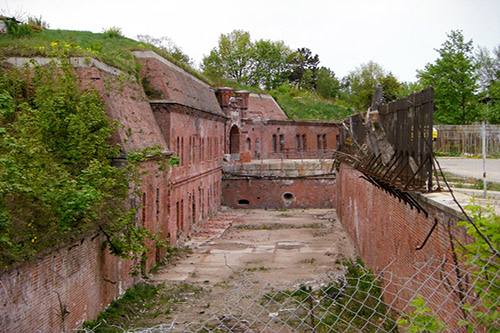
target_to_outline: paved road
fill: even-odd
[[[474,178],[478,178],[478,179],[483,177],[483,160],[481,159],[470,158],[450,157],[438,157],[439,163],[444,172],[455,174],[461,176]],[[496,182],[500,182],[500,159],[487,159],[486,164],[487,180]]]

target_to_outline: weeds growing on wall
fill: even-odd
[[[458,248],[457,250],[462,256],[468,266],[473,267],[470,272],[474,280],[474,292],[481,301],[479,305],[464,304],[464,310],[469,312],[475,320],[465,320],[461,322],[462,325],[467,326],[470,331],[482,326],[487,328],[489,332],[500,332],[500,218],[491,207],[481,207],[473,203],[465,207],[470,211],[470,221],[463,221],[458,224],[467,228],[467,232],[475,238],[475,242]]]
[[[460,300],[463,317],[456,323],[468,332],[484,331],[489,332],[500,332],[500,218],[491,207],[482,207],[474,204],[474,199],[471,204],[465,207],[470,214],[468,219],[457,224],[466,228],[468,234],[474,237],[475,241],[469,244],[464,244],[462,240],[456,240],[456,251],[461,257],[464,268],[460,274],[459,280],[461,281],[454,293]],[[428,301],[417,295],[410,304],[415,309],[396,322],[408,332],[437,332],[448,331],[452,329],[439,319],[437,315],[432,312],[428,306]]]
[[[32,68],[19,69],[3,65],[0,74],[0,262],[3,268],[16,261],[28,259],[45,250],[76,239],[83,234],[99,229],[108,236],[108,244],[112,252],[125,258],[138,259],[144,257],[147,250],[144,244],[146,237],[161,242],[144,227],[135,226],[135,210],[124,209],[124,201],[133,191],[129,184],[140,185],[139,163],[148,156],[161,153],[158,148],[130,155],[130,161],[126,167],[120,168],[112,166],[112,158],[118,155],[120,150],[110,144],[110,137],[119,125],[110,122],[105,113],[105,107],[97,92],[92,89],[81,89],[81,84],[74,74],[68,58],[62,50],[58,55],[58,61],[42,67],[32,61]]]

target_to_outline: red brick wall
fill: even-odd
[[[210,86],[182,69],[174,65],[167,60],[152,52],[135,52],[137,59],[142,65],[140,75],[149,82],[150,87],[162,94],[156,99],[169,101],[185,105],[199,110],[210,111],[222,114],[219,103],[214,92]]]
[[[103,236],[96,236],[82,237],[81,241],[67,247],[63,247],[37,259],[11,268],[0,276],[0,300],[2,307],[0,314],[0,331],[13,332],[35,332],[68,331],[81,325],[84,320],[92,320],[133,283],[130,273],[133,263],[122,260],[102,249]],[[125,152],[160,145],[165,152],[168,148],[141,85],[132,79],[120,79],[114,75],[94,67],[84,67],[77,70],[82,80],[82,88],[92,87],[97,90],[105,101],[107,113],[110,119],[119,121],[122,125],[115,136],[114,142],[121,145]],[[154,232],[162,231],[161,236],[167,238],[171,228],[168,206],[170,188],[166,185],[171,171],[159,171],[156,161],[150,160],[141,164],[142,171],[148,171],[142,178],[143,182],[140,196],[128,198],[127,205],[138,208],[137,223],[144,225]],[[146,269],[149,270],[157,261],[165,256],[166,250],[157,251],[150,241]],[[70,312],[62,321],[60,308],[59,297],[62,305],[67,307]]]
[[[376,272],[385,271],[385,275],[395,283],[385,287],[394,294],[386,293],[386,302],[393,303],[395,293],[400,295],[393,305],[400,310],[407,306],[407,302],[417,295],[415,293],[396,284],[406,282],[409,289],[424,286],[416,293],[440,306],[432,308],[443,320],[447,320],[452,314],[456,315],[457,309],[453,302],[457,298],[439,283],[442,277],[449,273],[450,284],[457,283],[449,269],[443,271],[424,268],[418,263],[426,263],[432,260],[450,264],[454,262],[453,249],[450,240],[467,239],[464,228],[455,226],[460,217],[449,209],[418,199],[429,214],[428,217],[401,201],[359,177],[361,173],[342,163],[337,176],[337,213],[356,246],[360,256],[368,267]],[[436,218],[439,223],[422,250],[415,250],[422,243],[433,226]],[[409,283],[404,279],[412,277]],[[447,301],[444,295],[452,300]]]
[[[110,119],[118,121],[120,124],[114,141],[121,146],[126,152],[160,145],[164,150],[168,150],[168,148],[153,115],[152,111],[142,87],[138,82],[131,78],[120,78],[116,76],[100,70],[94,67],[87,68],[79,68],[78,73],[82,80],[83,87],[91,86],[98,91],[106,106],[106,112]]]
[[[79,240],[67,247],[63,247],[53,251],[40,258],[16,267],[12,267],[0,276],[0,304],[2,308],[0,312],[0,331],[5,332],[45,332],[68,331],[76,327],[80,327],[84,320],[95,319],[99,313],[128,288],[134,282],[129,273],[132,263],[119,259],[115,256],[111,255],[107,249],[102,249],[104,237],[97,235],[90,235]],[[69,311],[62,321],[61,312],[61,305]]]
[[[336,183],[335,179],[328,178],[320,179],[224,179],[222,182],[222,203],[228,206],[238,208],[330,208],[335,207],[336,197]],[[287,200],[284,193],[290,193],[294,196]],[[247,200],[249,204],[243,203],[237,203],[241,200]]]
[[[336,148],[336,137],[338,133],[338,128],[336,123],[313,122],[289,121],[273,121],[263,122],[259,120],[255,120],[243,119],[240,135],[240,151],[247,150],[246,140],[250,138],[250,150],[252,158],[256,160],[255,147],[255,143],[258,138],[260,145],[260,158],[268,159],[284,158],[319,158],[317,157],[332,158],[331,153],[326,153],[327,156],[322,156],[321,150],[326,150],[330,152]],[[273,145],[273,134],[279,140],[281,135],[284,141],[283,148],[283,154],[278,151],[274,154]],[[297,150],[297,134],[300,138],[299,143],[300,147]],[[303,150],[302,145],[303,136],[304,136],[306,144]],[[320,145],[318,148],[318,134],[320,137]]]
[[[226,118],[219,115],[194,109],[183,105],[167,103],[154,103],[153,108],[155,117],[170,147],[180,159],[180,165],[173,167],[169,176],[169,181],[171,185],[169,198],[170,216],[170,223],[168,228],[172,244],[185,240],[189,237],[191,231],[200,223],[219,209],[221,202],[221,172],[224,147],[225,122]]]
[[[139,196],[134,196],[130,199],[133,206],[137,208],[138,212],[136,219],[138,224],[146,226],[151,232],[155,233],[160,232],[160,238],[165,239],[169,238],[169,233],[171,233],[171,224],[172,219],[168,207],[168,202],[171,189],[166,185],[171,173],[170,169],[164,172],[158,170],[159,166],[157,161],[152,160],[141,163],[141,172],[146,172],[142,177],[142,182]],[[146,271],[152,268],[159,261],[165,257],[166,253],[166,248],[156,249],[153,242],[148,241],[146,244],[150,250],[148,253],[148,258],[146,262]]]

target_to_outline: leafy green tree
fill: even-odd
[[[260,86],[266,89],[273,89],[284,83],[291,67],[288,61],[291,51],[282,41],[259,40],[254,45],[254,51],[252,55],[253,61],[252,60],[253,66],[248,83],[253,86]]]
[[[242,30],[235,30],[228,34],[221,34],[218,43],[218,47],[213,49],[208,56],[204,57],[202,61],[202,69],[205,75],[214,81],[218,81],[223,78],[234,79],[241,83],[246,83],[251,76],[251,72],[254,65],[253,57],[254,51],[254,46],[250,38],[250,33]]]
[[[476,58],[478,69],[480,92],[479,98],[484,102],[482,106],[483,118],[494,124],[500,124],[500,45],[493,49],[493,55],[491,56],[489,51],[485,48],[480,47],[477,53]]]
[[[425,88],[419,81],[413,82],[408,82],[404,81],[400,85],[399,93],[397,97],[400,98],[407,96],[412,93],[417,92]]]
[[[318,55],[313,55],[310,49],[305,47],[298,49],[290,55],[289,62],[292,66],[291,71],[288,77],[289,81],[294,84],[298,87],[304,88],[315,89],[316,76],[316,72],[319,70],[318,65],[320,61]]]
[[[389,102],[394,100],[398,98],[400,91],[401,85],[395,76],[391,73],[390,73],[382,77],[380,81],[380,85],[383,89],[383,98],[385,102]]]
[[[332,99],[337,97],[340,89],[340,84],[339,80],[335,77],[335,73],[328,68],[322,67],[318,70],[317,75],[316,86],[316,90],[320,96],[326,99]]]
[[[427,64],[424,70],[418,72],[418,76],[424,86],[434,86],[434,101],[436,108],[434,118],[437,123],[448,124],[469,124],[478,120],[479,116],[479,109],[476,100],[475,92],[478,88],[476,71],[477,67],[474,62],[472,40],[466,42],[461,31],[457,30],[448,34],[448,40],[444,42],[438,52],[440,57],[432,64]]]
[[[343,79],[343,88],[344,98],[347,100],[348,104],[358,110],[364,111],[371,105],[373,93],[376,86],[382,86],[384,89],[384,94],[383,96],[386,102],[396,99],[399,93],[400,84],[394,76],[390,73],[387,74],[383,68],[378,64],[370,60],[369,62],[361,65],[353,71],[349,72],[347,76]]]

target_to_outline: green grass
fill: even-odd
[[[459,157],[463,158],[482,159],[483,157],[484,156],[480,155],[462,154],[462,153],[455,151],[444,152],[438,151],[434,151],[434,156],[441,157]],[[500,158],[500,154],[495,154],[491,155],[489,154],[485,156],[488,159],[498,159]]]
[[[268,92],[256,87],[246,86],[236,82],[227,80],[223,80],[215,84],[218,86],[225,86],[234,88],[236,90],[246,90],[255,93],[268,93],[272,95],[287,115],[289,119],[296,120],[313,120],[336,121],[340,121],[344,119],[352,113],[349,109],[338,104],[333,101],[324,99],[315,93],[288,85],[284,85]]]
[[[202,288],[183,282],[182,283],[172,284],[167,287],[163,284],[157,285],[142,283],[128,289],[120,299],[113,301],[107,309],[101,313],[95,321],[87,321],[83,323],[83,328],[96,332],[122,332],[135,326],[141,326],[149,319],[159,318],[168,319],[172,311],[176,309],[176,304],[187,302],[186,296],[191,294],[195,295],[203,292]]]
[[[314,290],[309,286],[302,285],[294,290],[282,290],[272,293],[265,294],[260,304],[275,310],[286,308],[296,309],[288,319],[282,319],[292,328],[302,328],[304,323],[315,327],[315,332],[348,331],[357,331],[361,328],[363,332],[377,332],[381,330],[388,331],[395,331],[396,325],[382,299],[382,289],[375,281],[373,274],[363,266],[359,258],[356,262],[350,260],[342,263],[346,270],[346,275],[343,281],[335,282]],[[380,318],[387,318],[383,323],[378,322]]]
[[[444,173],[445,176],[448,183],[453,183],[449,185],[452,186],[450,187],[469,189],[483,190],[483,180],[479,179],[463,177],[448,173]],[[487,182],[487,190],[492,191],[500,191],[500,184],[493,182]],[[442,178],[439,179],[443,188],[446,185],[442,182]]]
[[[134,287],[127,290],[121,298],[112,302],[108,308],[99,315],[97,320],[84,322],[82,326],[86,329],[90,329],[94,332],[118,332],[117,328],[110,326],[115,325],[124,328],[128,328],[130,321],[141,314],[145,310],[149,310],[155,306],[158,302],[165,303],[170,299],[170,295],[160,295],[161,290],[164,289],[164,285],[139,284]]]
[[[87,31],[55,30],[49,30],[45,29],[40,33],[34,33],[28,36],[21,38],[16,38],[9,35],[0,35],[0,58],[16,56],[21,57],[48,57],[52,56],[56,48],[62,49],[64,53],[73,56],[93,57],[107,64],[117,68],[129,74],[136,76],[140,67],[131,51],[144,50],[152,50],[159,54],[163,57],[205,82],[211,85],[211,81],[198,72],[187,65],[173,58],[170,54],[151,45],[133,40],[116,34],[104,33],[95,33]]]
[[[250,272],[261,271],[265,271],[269,270],[268,268],[263,266],[258,266],[260,267],[251,267],[246,269],[246,271]]]
[[[349,109],[339,105],[330,100],[323,99],[313,92],[305,90],[301,90],[291,86],[284,85],[270,92],[270,93],[276,100],[290,119],[297,120],[314,120],[335,121],[339,121],[344,119],[352,113]]]

